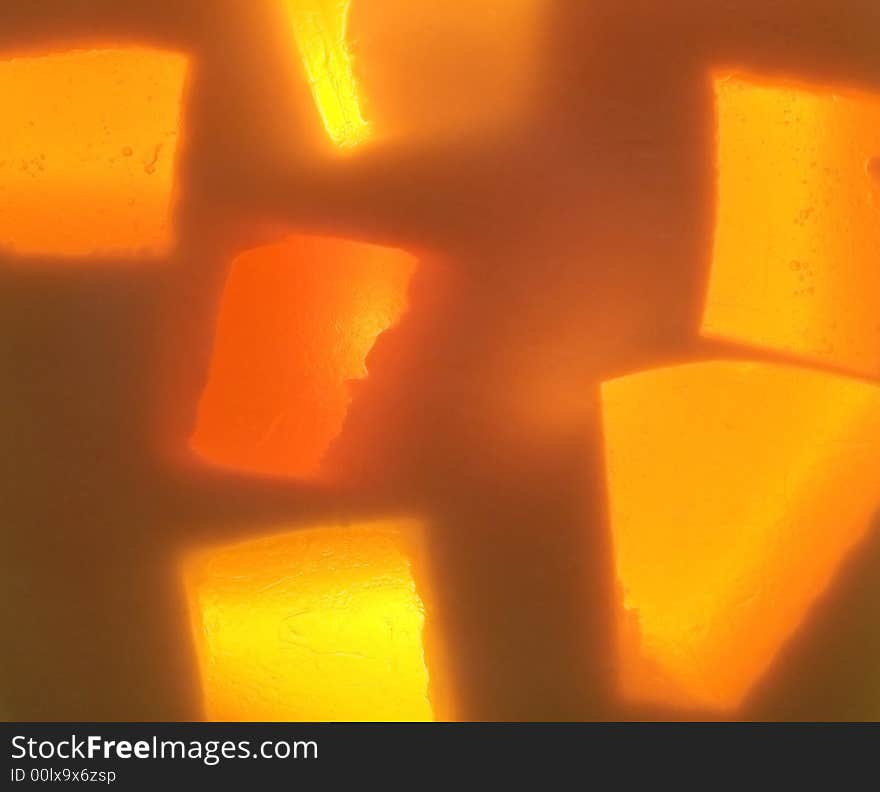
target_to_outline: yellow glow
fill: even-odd
[[[656,370],[605,383],[602,391],[609,499],[617,573],[623,592],[620,640],[622,687],[630,698],[734,708],[804,618],[813,600],[825,589],[842,558],[867,530],[880,498],[880,389],[857,381],[791,367],[735,362],[712,362]]]
[[[422,641],[423,611],[402,546],[403,536],[418,528],[410,524],[380,522],[350,526],[315,528],[201,552],[186,561],[184,569],[199,652],[207,720],[257,721],[423,721],[432,719]]]
[[[370,126],[362,117],[350,54],[346,42],[346,24],[350,0],[288,0],[288,6],[300,55],[313,96],[328,135],[336,145],[344,147],[353,146],[368,138]]]
[[[0,245],[22,254],[68,256],[120,253],[162,254],[174,241],[170,212],[182,95],[188,61],[181,55],[153,50],[134,48],[70,52],[39,57],[24,57],[0,62],[0,201]]]
[[[702,333],[784,352],[872,376],[880,376],[880,268],[876,264],[880,245],[880,208],[874,199],[876,183],[872,183],[870,161],[880,153],[880,97],[865,95],[837,95],[828,90],[768,86],[738,79],[716,80],[718,123],[718,205],[714,260]]]

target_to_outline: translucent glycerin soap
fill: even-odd
[[[4,109],[0,117],[0,246],[18,255],[62,258],[120,255],[161,255],[168,252],[174,243],[172,208],[176,179],[176,157],[181,131],[182,101],[188,65],[186,56],[154,49],[132,48],[75,51],[0,61],[0,96]]]
[[[342,428],[351,398],[350,381],[367,376],[365,360],[378,335],[395,323],[405,309],[408,283],[416,260],[399,250],[332,238],[293,236],[282,242],[244,252],[233,262],[221,303],[210,374],[201,402],[190,447],[203,459],[225,467],[272,475],[312,476],[319,472],[323,456]]]
[[[876,266],[880,240],[878,160],[880,153],[880,96],[857,92],[837,93],[832,88],[766,83],[753,78],[728,77],[715,80],[718,129],[716,230],[711,274],[702,327],[703,334],[774,351],[811,362],[880,378],[880,267]]]
[[[343,526],[316,527],[199,552],[187,558],[183,566],[200,663],[206,719],[212,720],[271,721],[421,721],[433,719],[422,642],[423,608],[411,574],[406,542],[419,527],[413,523],[387,521]]]
[[[846,554],[870,529],[880,477],[880,388],[859,381],[795,367],[720,361],[658,369],[607,382],[601,387],[609,502],[616,572],[623,598],[620,625],[620,678],[624,694],[634,699],[731,711],[770,665],[781,646],[803,622],[816,598],[825,590]]]

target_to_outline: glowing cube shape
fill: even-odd
[[[205,460],[226,467],[273,475],[312,476],[318,472],[324,453],[341,430],[350,401],[349,381],[366,376],[365,360],[378,335],[396,321],[405,308],[408,283],[415,260],[401,251],[342,240],[299,236],[241,254],[233,263],[222,300],[209,379],[200,406],[190,447]]]
[[[604,383],[602,390],[608,488],[617,573],[623,594],[620,640],[622,686],[630,698],[733,709],[802,621],[850,548],[864,535],[880,501],[880,389],[858,381],[792,367],[736,362],[711,362],[655,370]]]
[[[146,48],[77,51],[37,57],[22,57],[0,62],[0,98],[4,107],[0,122],[0,247],[7,247],[19,254],[70,257],[98,254],[163,254],[174,243],[171,217],[176,153],[180,131],[181,106],[188,61],[181,55]]]
[[[288,0],[287,7],[299,53],[313,97],[327,133],[335,144],[342,147],[354,146],[369,137],[369,126],[362,116],[352,63],[346,40],[346,25],[350,0]]]
[[[880,241],[880,206],[875,199],[877,184],[870,164],[880,152],[880,97],[860,94],[838,95],[829,90],[774,86],[732,78],[715,81],[718,119],[718,202],[713,264],[702,328],[704,334],[778,351],[871,376],[880,376],[880,268],[876,264]]]
[[[432,719],[422,641],[423,613],[403,543],[416,526],[382,522],[358,525],[309,529],[197,553],[185,561],[184,570],[200,661],[206,719],[254,721],[423,721]]]

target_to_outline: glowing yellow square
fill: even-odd
[[[0,246],[24,256],[161,255],[170,248],[174,237],[171,215],[176,154],[180,132],[181,106],[188,60],[180,54],[140,48],[73,51],[43,56],[14,58],[0,63],[0,99],[3,109],[0,119]]]
[[[424,721],[433,719],[422,643],[423,609],[411,573],[404,544],[418,526],[399,522],[377,522],[346,526],[313,528],[199,552],[185,561],[184,570],[200,659],[206,719],[227,721]]]

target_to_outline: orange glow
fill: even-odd
[[[503,135],[547,98],[539,98],[548,10],[553,4],[543,0],[492,0],[439,2],[435,0],[357,0],[351,4],[349,19],[349,40],[356,43],[356,66],[358,90],[370,119],[372,137],[388,140],[463,141],[490,133]]]
[[[428,678],[422,648],[423,612],[401,541],[417,526],[381,523],[311,529],[198,553],[186,561],[184,569],[200,660],[207,720],[257,721],[425,721],[433,718],[428,696]]]
[[[224,466],[272,475],[311,476],[318,471],[324,453],[341,428],[350,402],[349,381],[366,375],[365,360],[378,335],[396,321],[405,309],[407,284],[415,261],[402,251],[336,239],[294,236],[280,243],[247,251],[234,260],[222,300],[209,379],[201,401],[191,448],[206,460]]]
[[[791,367],[738,362],[712,362],[654,370],[605,383],[602,390],[610,508],[617,572],[623,593],[620,644],[623,692],[630,698],[733,709],[805,617],[814,599],[824,590],[845,554],[865,533],[880,500],[880,389],[857,381]]]
[[[136,48],[71,52],[38,57],[24,57],[0,62],[0,95],[4,108],[0,122],[0,246],[29,255],[80,256],[92,254],[163,254],[173,243],[171,208],[175,161],[187,60],[179,54]]]
[[[876,263],[880,246],[880,207],[875,200],[877,186],[870,163],[880,152],[880,97],[865,95],[839,95],[827,90],[768,86],[731,78],[716,80],[718,123],[718,203],[714,261],[702,329],[704,334],[782,351],[870,376],[880,376],[880,268]]]
[[[298,48],[314,100],[324,123],[325,130],[336,145],[343,147],[354,146],[369,137],[370,127],[362,116],[350,55],[346,41],[346,26],[350,0],[288,0],[288,7]]]

